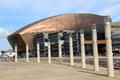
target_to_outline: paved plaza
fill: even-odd
[[[37,63],[33,62],[25,63],[27,62],[20,62],[16,63],[12,62],[0,62],[0,80],[120,80],[120,70],[115,70],[115,77],[113,78],[107,77],[107,69],[103,67],[100,67],[100,71],[99,72],[95,72],[94,69],[95,68],[91,65],[87,65],[87,68],[86,69],[82,69],[80,64],[76,62],[74,66],[70,66],[69,63],[61,63],[63,64],[53,63],[49,64],[46,62]]]

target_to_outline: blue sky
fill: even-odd
[[[7,40],[6,39],[7,36],[13,32],[30,23],[41,19],[56,15],[71,13],[91,13],[103,15],[110,15],[114,23],[115,21],[119,22],[120,20],[120,0],[0,0],[0,50],[6,50],[10,48],[11,48]]]

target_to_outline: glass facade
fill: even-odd
[[[62,48],[61,46],[62,50],[62,55],[65,56],[69,56],[70,51],[69,48],[70,50],[69,45],[69,40],[70,34],[72,34],[71,37],[72,35],[73,47],[73,52],[74,56],[79,56],[81,55],[80,44],[80,31],[76,30],[72,31],[74,30],[66,30],[62,31],[56,32],[45,33],[41,33],[36,35],[35,38],[35,43],[38,42],[40,43],[40,50],[41,56],[47,56],[48,52],[47,53],[48,49],[47,51],[48,45],[48,41],[50,42],[51,50],[51,55],[54,57],[58,57],[59,53],[58,40],[59,38],[62,42],[62,46],[61,44]],[[84,33],[85,41],[92,41],[92,27],[83,27]],[[105,35],[103,27],[103,25],[97,25],[97,39],[100,40],[105,40]],[[85,44],[85,47],[86,55],[93,55],[92,44],[92,43],[90,44]],[[106,46],[104,44],[100,44],[98,45],[99,51],[98,49],[99,53],[104,53],[104,52],[102,48]],[[61,34],[62,34],[62,36],[58,35]]]

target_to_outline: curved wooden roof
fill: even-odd
[[[51,32],[56,31],[69,30],[73,30],[78,29],[82,26],[88,26],[94,24],[104,24],[104,22],[105,16],[103,16],[92,14],[64,14],[66,15],[61,15],[48,18],[38,21],[37,21],[22,28],[15,32],[9,36],[8,35],[8,40],[10,43],[12,47],[14,47],[14,43],[17,42],[18,46],[19,44],[18,49],[19,47],[21,48],[17,50],[24,51],[25,51],[25,47],[23,47],[27,42],[30,46],[30,49],[31,51],[34,50],[35,45],[32,43],[34,43],[33,40],[34,36],[38,33],[43,32]]]

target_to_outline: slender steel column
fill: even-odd
[[[69,43],[70,55],[70,65],[74,65],[74,61],[73,54],[73,44],[72,37],[72,33],[70,33],[69,36]]]
[[[86,61],[85,54],[85,50],[84,37],[84,33],[82,29],[80,32],[81,47],[81,51],[82,63],[82,68],[86,68]]]
[[[40,60],[40,45],[38,41],[37,43],[37,61],[39,64]]]
[[[29,62],[29,48],[27,43],[26,46],[26,62]]]
[[[17,50],[17,44],[15,44],[15,62],[17,62],[17,53],[18,55]]]
[[[112,47],[111,36],[111,23],[110,18],[111,17],[107,16],[105,26],[105,32],[106,46],[106,52],[107,56],[108,70],[108,76],[110,77],[114,77],[114,72],[113,59]]]
[[[50,42],[48,42],[48,63],[51,63],[51,51]]]
[[[98,54],[98,49],[97,42],[97,38],[96,25],[93,25],[92,34],[93,46],[93,51],[94,63],[94,69],[95,71],[99,71],[99,67]]]

